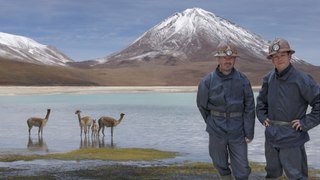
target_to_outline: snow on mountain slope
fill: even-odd
[[[208,56],[213,52],[220,41],[228,40],[236,44],[240,52],[249,59],[253,59],[266,60],[269,42],[261,37],[235,24],[212,13],[199,8],[194,8],[190,9],[187,9],[181,13],[176,13],[162,22],[152,28],[146,32],[126,48],[119,52],[104,58],[97,59],[98,63],[103,63],[115,61],[127,61],[134,60],[143,61],[145,58],[149,60],[155,57],[165,55],[183,60],[193,60],[202,57]],[[306,63],[294,56],[293,61]]]
[[[0,57],[7,59],[15,60],[25,62],[37,64],[52,65],[61,66],[65,66],[67,62],[73,62],[73,60],[69,58],[65,55],[57,50],[56,48],[49,46],[41,44],[29,38],[21,36],[14,35],[6,33],[0,32]]]

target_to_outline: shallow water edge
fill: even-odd
[[[37,95],[60,94],[84,94],[105,93],[113,93],[146,92],[197,92],[197,86],[0,86],[0,96],[4,96],[27,95]],[[253,86],[253,91],[258,91],[260,88],[260,86]]]

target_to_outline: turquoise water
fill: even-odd
[[[2,117],[0,129],[0,153],[15,152],[32,153],[62,152],[76,149],[89,147],[104,148],[124,148],[128,147],[151,148],[179,152],[180,156],[175,159],[178,161],[190,161],[211,162],[208,153],[208,136],[205,130],[205,125],[196,106],[196,93],[147,93],[118,93],[96,94],[67,94],[23,96],[0,96],[0,113]],[[90,116],[95,119],[97,119],[102,116],[110,116],[118,119],[120,113],[126,113],[124,119],[114,130],[114,138],[111,142],[109,127],[105,131],[106,136],[95,140],[88,138],[81,137],[78,119],[74,112],[78,109],[82,111],[81,116]],[[256,121],[255,137],[254,141],[249,145],[249,159],[258,162],[264,162],[264,128]],[[316,137],[319,137],[319,127],[310,131],[311,139],[306,145],[310,167],[320,167],[319,148],[320,140]],[[43,139],[39,139],[37,135],[37,128],[32,129],[31,139],[29,139],[26,121],[30,116],[45,117],[47,107],[52,109],[48,122],[44,129]]]

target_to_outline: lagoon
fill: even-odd
[[[205,130],[205,124],[196,106],[196,93],[192,92],[185,93],[145,92],[139,92],[129,93],[71,94],[35,95],[4,96],[0,96],[0,113],[2,117],[0,129],[0,153],[22,153],[26,154],[39,153],[63,152],[83,148],[89,147],[104,148],[125,148],[129,147],[146,148],[152,148],[161,150],[178,152],[181,154],[174,161],[212,162],[208,153],[208,136]],[[94,140],[80,136],[80,130],[78,121],[75,111],[81,109],[81,116],[90,116],[96,119],[102,116],[110,116],[118,119],[121,112],[125,113],[124,119],[114,130],[114,137],[111,142],[109,127],[105,131],[106,137],[100,136],[99,140]],[[255,135],[253,142],[249,144],[249,157],[250,161],[261,162],[265,162],[264,153],[264,127],[256,120]],[[306,149],[308,156],[309,167],[320,168],[320,156],[318,155],[320,151],[320,139],[318,138],[320,134],[320,126],[310,130],[310,136],[311,140],[306,145]],[[44,134],[42,139],[37,136],[38,127],[32,129],[31,137],[29,138],[28,134],[27,119],[32,116],[45,117],[47,107],[51,109],[51,113],[47,124],[44,129]]]

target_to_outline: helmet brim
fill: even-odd
[[[224,53],[216,53],[215,52],[214,57],[238,57],[240,56],[236,54],[228,55]]]
[[[273,55],[274,55],[280,52],[290,52],[291,55],[295,53],[295,51],[291,49],[280,49],[280,50],[272,52],[268,54],[267,59],[271,59]]]

